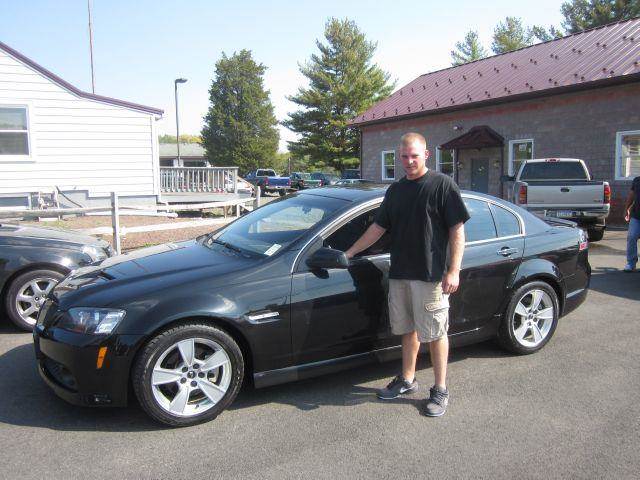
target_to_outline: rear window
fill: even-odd
[[[276,174],[274,170],[258,170],[257,172],[257,176],[276,176]]]
[[[579,162],[537,162],[525,164],[519,180],[525,181],[532,180],[588,180],[583,167]]]

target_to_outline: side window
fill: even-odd
[[[324,242],[324,246],[344,251],[348,249],[366,230],[374,221],[376,216],[377,208],[361,214],[344,225],[330,235]],[[385,232],[385,234],[374,244],[364,251],[359,253],[357,257],[390,253],[390,236],[389,232]]]
[[[517,235],[521,234],[519,221],[515,215],[509,211],[501,207],[495,205],[491,205],[491,210],[493,214],[495,223],[496,224],[498,237],[503,237]]]
[[[475,199],[465,198],[464,202],[471,218],[464,224],[465,232],[466,242],[471,242],[490,239],[497,237],[496,229],[490,209],[487,202]]]

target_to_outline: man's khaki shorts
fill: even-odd
[[[391,329],[393,334],[400,335],[416,331],[419,342],[429,342],[440,339],[447,334],[448,328],[449,294],[443,294],[441,282],[426,282],[418,280],[404,280],[390,279],[388,300]]]

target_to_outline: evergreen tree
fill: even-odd
[[[309,80],[309,88],[299,88],[297,94],[287,98],[302,108],[290,114],[284,125],[300,135],[300,140],[289,143],[289,152],[298,157],[309,155],[314,163],[321,162],[342,171],[349,159],[359,155],[359,145],[358,132],[346,125],[348,121],[391,93],[394,85],[389,83],[389,74],[370,62],[378,44],[369,41],[352,20],[331,18],[326,22],[324,35],[326,42],[315,41],[320,54],[312,54],[309,62],[300,66],[300,70]]]
[[[461,65],[467,63],[487,57],[487,53],[485,49],[482,45],[479,40],[477,31],[469,31],[465,36],[464,41],[458,42],[455,45],[455,50],[451,50],[452,62],[453,66]]]
[[[533,26],[530,30],[531,36],[541,42],[550,41],[556,39],[561,38],[563,35],[562,31],[552,25],[551,25],[548,30],[542,26]]]
[[[506,17],[505,21],[498,24],[494,30],[492,49],[495,54],[499,54],[508,52],[528,46],[532,44],[533,36],[531,30],[524,27],[521,19],[516,17]]]
[[[632,18],[640,15],[640,0],[571,0],[563,3],[561,7],[561,11],[564,18],[563,25],[568,34],[599,26],[612,22]]]
[[[213,165],[224,166],[239,166],[240,173],[260,167],[268,167],[272,165],[276,154],[279,140],[279,134],[273,106],[269,97],[269,92],[264,89],[263,78],[266,67],[254,61],[250,51],[244,49],[228,58],[224,52],[216,64],[215,77],[209,90],[210,106],[205,118],[205,125],[202,131],[202,141],[207,157]]]

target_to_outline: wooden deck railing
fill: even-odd
[[[237,193],[237,185],[238,167],[160,167],[161,192],[166,193],[205,193],[209,192],[216,193]]]

